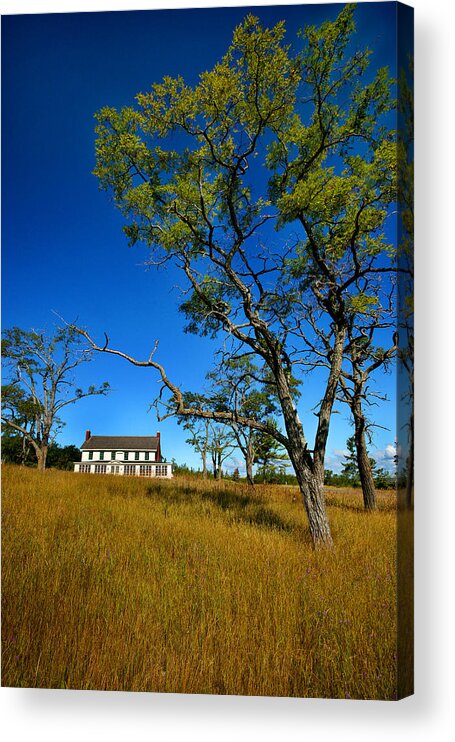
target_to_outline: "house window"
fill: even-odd
[[[149,452],[145,452],[144,457],[145,455],[145,460],[148,461],[149,461]]]
[[[127,461],[129,457],[129,453],[128,452],[124,452],[124,460]]]
[[[90,468],[91,470],[90,464],[80,464],[79,468],[79,472],[84,473],[90,473]]]
[[[157,477],[161,476],[166,477],[167,475],[167,466],[165,465],[157,465],[156,468],[156,475]]]
[[[145,477],[150,477],[154,474],[152,470],[154,468],[150,465],[141,465],[140,468],[139,475]]]
[[[124,470],[124,475],[127,476],[134,476],[136,472],[135,473],[136,468],[135,465],[125,465]]]
[[[101,473],[105,474],[106,472],[106,464],[95,464],[95,473]]]
[[[101,461],[104,460],[104,451],[101,451],[99,455],[99,458]]]
[[[140,460],[139,459],[139,452],[135,452],[134,456],[136,461]]]
[[[89,451],[88,456],[88,458],[90,461],[93,460],[93,451]]]

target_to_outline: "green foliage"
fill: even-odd
[[[322,291],[330,311],[334,312],[333,277],[344,284],[347,298],[354,287],[352,255],[360,272],[371,264],[371,259],[391,250],[382,233],[390,202],[396,201],[396,133],[386,130],[380,121],[394,106],[391,77],[384,67],[365,80],[372,53],[367,49],[346,53],[355,30],[354,5],[347,4],[335,21],[302,30],[300,46],[284,45],[285,30],[283,21],[271,29],[265,28],[250,14],[235,30],[227,52],[212,70],[202,73],[197,84],[189,87],[181,77],[167,77],[136,97],[136,107],[115,108],[105,107],[97,113],[96,174],[102,188],[109,190],[128,221],[125,230],[131,243],[142,241],[155,251],[174,256],[193,283],[180,309],[188,319],[187,331],[213,335],[226,326],[224,317],[236,317],[244,297],[231,271],[242,247],[264,222],[274,217],[277,228],[297,221],[307,233],[296,251],[276,270],[277,286],[272,303],[262,296],[261,308],[284,312],[282,283],[304,278],[325,277],[328,283]],[[378,292],[351,297],[350,311],[364,312]],[[256,157],[261,157],[269,176],[266,192],[258,183]],[[194,265],[205,260],[197,281]],[[288,313],[292,309],[288,292]]]
[[[271,435],[267,433],[257,432],[255,442],[254,463],[258,465],[258,471],[254,480],[271,483],[279,481],[279,476],[284,477],[286,474],[286,468],[289,463],[289,458],[283,446]],[[274,424],[272,420],[269,420],[270,425]]]
[[[36,458],[30,444],[24,437],[5,425],[2,433],[1,444],[1,450],[2,462],[13,464],[31,466],[36,466]],[[47,467],[69,471],[73,471],[75,462],[80,460],[80,452],[79,448],[73,445],[61,446],[55,442],[51,442],[48,448],[47,457]]]
[[[360,476],[357,461],[357,455],[355,441],[355,437],[352,436],[348,439],[346,444],[348,452],[345,456],[345,460],[343,466],[342,475],[347,481],[350,486],[360,486]],[[369,459],[373,477],[375,476],[376,462],[373,458]]]
[[[53,468],[69,471],[73,471],[75,462],[80,460],[80,451],[78,447],[74,445],[61,446],[56,443],[51,443],[48,450],[47,459],[47,466]]]
[[[33,452],[30,448],[30,444],[21,436],[17,434],[5,425],[3,427],[1,439],[1,458],[3,463],[8,463],[20,465],[32,465],[34,457]]]
[[[208,276],[204,276],[200,284],[200,289],[198,293],[192,293],[190,297],[185,301],[181,302],[179,309],[185,315],[188,320],[185,331],[191,333],[214,337],[223,326],[222,315],[230,312],[229,296],[233,291],[226,291],[226,286],[216,279]]]
[[[324,482],[325,486],[351,487],[357,488],[361,486],[359,473],[356,456],[355,440],[353,435],[347,441],[347,447],[348,451],[343,466],[342,472],[338,474],[329,469],[325,469]],[[383,469],[378,467],[375,459],[369,458],[375,487],[380,490],[388,490],[395,489],[396,485],[396,477]]]
[[[207,375],[207,379],[212,382],[213,388],[210,397],[212,410],[231,410],[247,418],[252,418],[258,422],[262,422],[279,411],[279,402],[275,383],[269,369],[254,363],[249,355],[239,356],[232,354],[224,357],[216,369]],[[295,387],[297,382],[291,380]]]
[[[361,314],[369,314],[377,306],[378,302],[378,298],[375,296],[369,296],[363,292],[358,293],[349,297],[349,305],[351,312],[358,315]]]
[[[136,104],[122,109],[104,108],[97,113],[96,174],[101,188],[109,191],[125,218],[125,230],[131,244],[143,243],[150,249],[150,265],[171,261],[184,274],[182,309],[188,332],[214,337],[222,334],[251,356],[254,365],[267,368],[279,394],[279,410],[285,421],[288,440],[276,430],[276,437],[284,439],[302,483],[321,469],[311,467],[311,458],[323,460],[348,326],[378,325],[394,300],[390,275],[395,269],[395,250],[386,238],[385,224],[397,199],[397,146],[393,124],[394,84],[386,68],[371,70],[372,55],[369,49],[355,48],[354,5],[347,4],[335,20],[304,29],[292,44],[285,43],[284,22],[267,29],[251,14],[234,31],[231,44],[219,62],[190,86],[182,77],[167,77],[136,97]],[[293,380],[311,361],[312,352],[325,374],[313,454],[302,454],[307,441],[300,421],[295,428],[297,385]],[[268,401],[257,396],[264,390],[256,387],[247,404],[266,418]],[[170,409],[177,396],[169,384],[171,398]],[[221,395],[218,401],[224,410],[228,401]],[[306,498],[307,514],[315,505]],[[271,239],[273,225],[280,236]],[[308,399],[307,409],[316,406]]]
[[[270,30],[261,28],[256,18],[250,15],[234,33],[233,41],[226,54],[213,70],[201,74],[198,85],[193,88],[186,85],[181,77],[175,79],[167,77],[152,86],[152,92],[136,96],[137,109],[125,108],[120,111],[105,106],[97,115],[96,174],[103,188],[112,189],[116,202],[131,222],[126,229],[132,243],[142,238],[150,245],[170,251],[184,246],[197,253],[206,250],[211,228],[209,223],[216,224],[226,231],[231,199],[242,206],[238,217],[240,229],[249,230],[254,218],[266,204],[263,200],[253,203],[248,185],[232,180],[230,171],[239,159],[245,156],[244,137],[252,142],[268,128],[274,128],[293,108],[298,64],[290,59],[281,43],[284,33],[283,23]],[[184,134],[189,145],[178,151],[164,149],[159,143],[174,132]]]

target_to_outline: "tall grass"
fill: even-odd
[[[393,494],[381,495],[381,507],[378,513],[364,514],[359,493],[328,491],[329,514],[336,546],[333,552],[316,552],[311,548],[302,505],[293,487],[264,486],[253,494],[240,484],[185,480],[159,481],[32,470],[5,466],[3,473],[3,595],[2,602],[3,684],[9,686],[256,695],[391,699],[396,695],[396,633],[395,502]]]

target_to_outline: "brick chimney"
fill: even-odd
[[[85,441],[88,441],[89,440],[91,436],[91,432],[90,430],[86,430]]]
[[[157,439],[157,451],[156,458],[157,462],[161,462],[161,453],[160,438],[160,434],[159,430],[156,434]]]

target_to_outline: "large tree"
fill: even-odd
[[[28,331],[14,327],[3,332],[2,349],[2,356],[8,383],[2,387],[2,424],[23,437],[24,442],[32,447],[35,453],[39,470],[45,470],[49,446],[62,422],[58,416],[63,408],[87,396],[105,394],[110,390],[107,381],[99,387],[91,385],[85,390],[77,386],[74,377],[75,370],[81,364],[90,360],[91,354],[82,344],[80,334],[72,327],[57,328],[52,336],[33,330]]]
[[[368,71],[369,50],[347,51],[354,30],[353,5],[346,6],[335,21],[303,30],[301,48],[294,51],[284,44],[284,22],[268,30],[251,15],[234,31],[231,47],[211,71],[202,73],[196,86],[168,77],[136,98],[137,107],[104,108],[98,113],[96,174],[102,187],[110,191],[127,220],[125,231],[132,244],[142,240],[151,248],[150,265],[173,261],[186,277],[188,288],[182,306],[190,331],[217,336],[227,334],[270,370],[286,432],[252,417],[238,416],[235,411],[200,410],[185,406],[184,395],[154,358],[136,364],[156,367],[169,394],[166,413],[236,422],[275,437],[288,451],[301,491],[314,544],[332,544],[323,493],[324,460],[331,415],[339,380],[346,337],[346,308],[359,291],[359,283],[366,274],[381,276],[391,252],[382,235],[388,204],[394,199],[395,150],[394,135],[383,127],[382,117],[392,108],[388,70]],[[314,291],[330,318],[332,346],[329,371],[320,381],[316,434],[311,448],[298,413],[292,380],[301,358],[297,318],[303,293]],[[271,230],[274,226],[281,233],[277,242]]]

